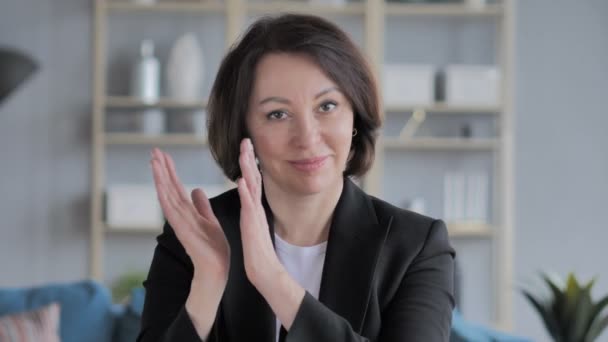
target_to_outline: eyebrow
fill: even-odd
[[[289,104],[290,102],[289,100],[281,97],[272,96],[274,97],[268,97],[264,99],[259,102],[259,106],[269,102],[277,102],[285,104]],[[321,91],[317,94],[315,95],[315,99],[316,99],[332,91],[338,91],[340,90],[336,87],[330,87]]]

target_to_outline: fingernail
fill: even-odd
[[[250,151],[253,151],[253,145],[251,140],[249,137],[248,142],[248,143]]]

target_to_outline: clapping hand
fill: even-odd
[[[152,158],[151,163],[157,195],[164,215],[173,229],[193,263],[196,274],[200,274],[210,286],[223,288],[227,281],[230,257],[230,247],[220,224],[212,210],[210,203],[203,190],[196,188],[189,197],[177,175],[174,163],[170,155],[156,148],[152,152]]]
[[[258,289],[275,281],[278,274],[284,270],[277,257],[271,239],[265,211],[261,201],[262,193],[262,178],[257,166],[253,146],[250,139],[243,139],[241,143],[239,162],[242,176],[238,181],[238,190],[241,204],[240,225],[245,268],[248,279]]]

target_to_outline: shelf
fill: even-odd
[[[160,2],[152,4],[140,4],[123,1],[106,1],[105,6],[109,11],[122,12],[182,12],[186,13],[197,12],[201,12],[220,13],[226,10],[223,3],[219,2],[197,2],[193,1],[171,2]]]
[[[489,4],[480,8],[476,8],[462,4],[408,4],[387,2],[385,6],[385,12],[387,16],[453,16],[476,17],[484,17],[501,16],[503,13],[503,7],[497,4]]]
[[[459,138],[419,138],[404,140],[397,138],[384,138],[383,142],[385,149],[404,150],[456,150],[473,151],[486,150],[493,151],[498,145],[498,141],[495,139],[483,139],[477,138],[473,139]]]
[[[427,113],[434,114],[481,114],[494,115],[499,114],[503,109],[499,106],[455,106],[438,103],[433,105],[411,106],[389,105],[385,105],[384,112],[413,112],[417,110],[422,110]]]
[[[248,12],[255,14],[265,14],[287,12],[300,12],[323,15],[328,14],[357,15],[363,15],[365,11],[365,5],[362,3],[349,3],[342,5],[320,4],[313,4],[306,2],[287,1],[281,2],[276,1],[272,2],[250,2],[246,4]]]
[[[207,146],[207,140],[195,134],[183,133],[178,133],[159,135],[148,135],[137,133],[106,133],[105,138],[106,144],[113,145],[171,145],[194,146]]]
[[[111,234],[121,234],[144,235],[159,235],[162,231],[163,223],[161,223],[157,226],[111,226],[107,224],[103,223],[104,231]]]
[[[138,240],[150,242],[162,232],[162,225],[140,226],[109,226],[104,220],[104,190],[111,179],[105,176],[109,154],[119,151],[135,155],[141,149],[161,148],[198,150],[208,149],[207,137],[193,133],[167,133],[155,136],[136,132],[105,132],[106,118],[115,114],[138,115],[146,109],[159,109],[170,115],[206,110],[208,103],[201,93],[201,100],[185,102],[166,97],[154,103],[145,103],[136,97],[108,95],[108,57],[120,52],[109,37],[113,16],[138,19],[133,28],[145,29],[158,24],[157,19],[170,20],[184,16],[194,21],[211,17],[219,19],[210,24],[219,32],[224,32],[224,46],[213,46],[213,51],[220,53],[229,49],[255,17],[289,12],[313,14],[346,23],[347,34],[364,39],[362,47],[372,69],[381,70],[384,62],[398,56],[390,54],[386,46],[386,34],[399,36],[406,27],[392,24],[404,20],[411,23],[413,29],[439,26],[447,29],[437,33],[448,40],[439,39],[445,46],[438,46],[425,53],[419,62],[433,63],[434,53],[455,52],[467,47],[465,39],[474,39],[484,31],[492,39],[475,46],[473,53],[489,52],[503,75],[500,81],[500,103],[489,106],[464,105],[454,106],[442,101],[425,105],[384,105],[381,112],[394,119],[406,119],[416,111],[427,115],[427,119],[442,119],[437,124],[451,125],[467,119],[481,120],[485,124],[492,124],[496,133],[486,138],[476,137],[465,138],[456,133],[451,137],[407,135],[408,130],[401,136],[382,136],[376,145],[379,149],[374,166],[362,181],[363,189],[372,196],[384,197],[383,191],[390,180],[384,179],[384,168],[395,167],[394,160],[419,156],[448,163],[467,163],[472,156],[494,161],[491,176],[494,182],[488,198],[491,202],[490,215],[499,219],[488,222],[454,220],[446,221],[450,239],[488,243],[493,258],[489,261],[496,273],[480,275],[480,286],[490,286],[492,291],[491,306],[498,309],[487,313],[508,328],[513,299],[508,284],[512,281],[513,181],[512,131],[513,103],[513,67],[515,20],[515,6],[511,0],[487,0],[492,3],[478,8],[466,4],[464,0],[439,3],[439,1],[406,1],[400,2],[349,0],[342,5],[322,4],[317,0],[158,0],[152,5],[138,4],[136,0],[94,0],[93,56],[92,161],[90,260],[90,277],[100,281],[108,281],[103,272],[108,270],[105,244]],[[463,39],[454,42],[449,40],[452,28],[459,29]],[[182,26],[170,27],[166,31],[169,36],[180,33]],[[403,46],[414,44],[417,37],[403,37]],[[486,249],[475,252],[474,257],[487,257]],[[119,34],[129,35],[131,28],[127,28]],[[226,187],[235,187],[233,183],[226,181]],[[350,19],[355,19],[357,25],[353,26]],[[136,257],[134,250],[128,257]],[[491,32],[486,30],[491,22]]]
[[[487,238],[492,237],[494,229],[489,224],[477,222],[447,222],[446,225],[450,236],[455,238],[459,237],[466,238],[474,237],[483,238]]]
[[[105,107],[110,108],[126,109],[149,108],[179,109],[203,109],[207,106],[207,101],[201,99],[200,101],[186,102],[175,100],[168,98],[164,98],[152,103],[148,103],[133,97],[109,96],[105,98]]]

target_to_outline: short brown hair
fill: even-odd
[[[241,176],[238,160],[240,151],[240,140],[249,136],[245,118],[254,82],[256,66],[262,57],[270,53],[297,53],[309,55],[333,82],[335,82],[350,102],[354,113],[354,128],[358,131],[351,146],[352,155],[344,172],[345,176],[363,176],[371,167],[374,159],[377,131],[382,121],[376,80],[365,58],[346,33],[332,23],[316,16],[297,14],[284,14],[275,17],[269,16],[263,17],[252,24],[239,42],[233,45],[222,61],[211,91],[207,108],[208,116],[208,137],[211,153],[227,177],[233,181]]]

